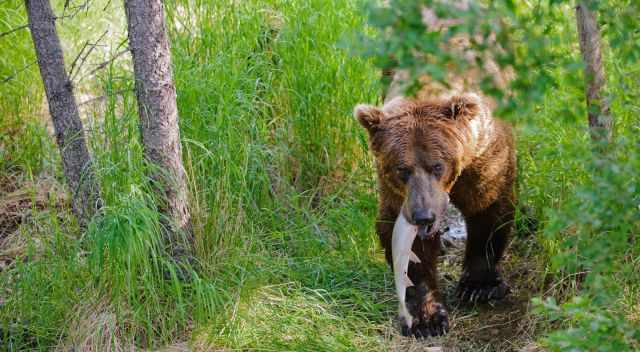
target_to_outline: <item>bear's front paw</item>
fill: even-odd
[[[448,313],[442,304],[438,303],[431,304],[432,313],[423,318],[416,327],[415,337],[441,336],[447,333],[449,329]]]
[[[418,338],[424,338],[443,335],[447,333],[449,329],[448,313],[442,304],[437,303],[432,305],[433,313],[425,316],[418,320],[414,318],[414,325],[410,328],[405,324],[401,324],[401,332],[403,336],[412,336]]]
[[[485,303],[491,300],[499,300],[504,298],[510,291],[510,287],[499,277],[494,280],[487,282],[477,282],[467,279],[461,279],[456,291],[456,295],[459,300],[464,303],[468,302],[471,303]]]

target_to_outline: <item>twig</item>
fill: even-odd
[[[98,71],[104,68],[117,59],[121,56],[130,51],[129,50],[128,48],[117,53],[111,58],[99,64],[92,70],[82,77],[82,78],[93,75],[94,74]]]
[[[74,63],[71,68],[69,75],[72,82],[76,79],[75,78],[81,70],[82,67],[91,53],[108,32],[107,29],[97,40],[96,42],[90,45],[88,50],[82,58],[75,73],[73,73],[74,67],[75,69],[75,64],[78,59],[82,54],[84,50],[89,44],[87,41],[74,61]]]
[[[70,0],[66,0],[64,6],[63,11],[63,15],[58,18],[63,18],[74,17],[81,11],[89,8],[91,0],[88,0],[83,3],[79,5],[70,7],[69,4],[70,4]],[[73,11],[70,15],[66,15],[66,13],[69,8]]]
[[[17,71],[12,75],[6,77],[0,81],[0,84],[3,84],[8,82],[16,77],[22,72],[26,70],[38,62],[35,59],[34,61],[30,63],[21,69]]]
[[[69,6],[70,0],[65,0],[64,6],[63,9],[63,14],[65,13]]]
[[[126,53],[129,52],[129,48],[124,45],[129,41],[125,39],[119,43],[115,48],[117,50],[123,47],[125,48],[125,49],[115,54],[113,57],[106,61],[100,64],[88,73],[82,76],[79,80],[82,80],[87,77],[92,75],[98,71],[104,68],[112,62],[114,61],[121,56]]]
[[[85,42],[81,48],[81,49],[72,62],[71,67],[70,65],[69,75],[70,77],[73,73],[75,68],[75,66],[78,60],[82,55],[84,51],[89,44],[88,40],[87,42],[86,40]]]
[[[0,33],[0,38],[24,29],[29,27],[29,26],[28,22],[27,24],[24,24],[15,28],[13,28],[5,32]],[[64,16],[59,16],[55,18],[56,20],[61,19],[63,19],[69,17],[74,17],[71,15],[62,15]],[[1,1],[0,4],[2,3]]]
[[[20,30],[24,29],[28,27],[28,24],[25,24],[12,29],[6,32],[0,33],[0,38],[4,37],[5,36],[13,33]]]
[[[548,289],[544,292],[543,296],[550,294],[552,290],[553,290],[557,287],[565,283],[565,281],[575,276],[576,277],[580,277],[578,276],[588,274],[591,272],[589,271],[581,271],[575,273],[569,274],[562,278],[562,279],[555,283]]]

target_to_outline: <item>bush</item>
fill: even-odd
[[[557,304],[555,299],[535,300],[539,312],[546,314],[553,320],[564,321],[561,325],[564,329],[551,333],[545,341],[554,350],[590,350],[609,351],[636,350],[640,348],[640,318],[637,311],[629,311],[627,307],[638,307],[640,300],[637,284],[640,280],[640,239],[638,235],[640,231],[640,157],[637,152],[639,142],[631,140],[623,140],[607,155],[585,155],[583,162],[587,164],[590,176],[560,208],[549,212],[549,222],[544,231],[547,240],[558,243],[558,250],[552,259],[552,268],[559,274],[576,280],[581,293],[563,304]]]

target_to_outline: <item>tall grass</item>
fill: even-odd
[[[46,137],[33,115],[41,111],[43,92],[41,87],[31,83],[39,79],[37,67],[28,30],[24,29],[5,35],[0,42],[0,74],[0,81],[2,85],[2,99],[0,99],[0,111],[3,111],[0,121],[2,128],[0,135],[0,169],[7,173],[11,170],[27,173],[39,173],[42,169],[42,163],[45,158],[41,158],[41,154],[45,154],[49,146],[46,142]],[[0,7],[0,33],[7,32],[26,23],[26,14],[22,8],[23,4],[17,1],[5,3]]]
[[[130,69],[113,64],[98,77],[105,103],[87,122],[90,128],[89,140],[104,190],[105,209],[82,238],[75,227],[65,225],[69,216],[65,209],[50,216],[63,222],[50,225],[69,239],[49,244],[37,262],[15,262],[12,271],[3,272],[12,294],[1,308],[3,342],[11,349],[59,347],[97,343],[110,340],[150,347],[190,338],[184,334],[189,330],[206,345],[235,348],[343,349],[376,344],[380,338],[370,334],[370,320],[384,322],[389,305],[378,297],[385,294],[385,264],[374,254],[375,242],[371,232],[374,197],[370,175],[371,167],[361,135],[350,115],[354,103],[375,100],[377,95],[377,74],[367,63],[336,47],[345,35],[364,25],[356,5],[338,1],[330,12],[322,1],[297,4],[286,2],[193,2],[167,3],[185,163],[189,180],[199,273],[189,270],[190,280],[178,280],[180,268],[168,259],[159,240],[160,224],[147,183],[137,128]],[[76,331],[90,317],[115,317],[116,327],[98,329],[104,337]],[[264,337],[277,328],[282,339]],[[33,160],[45,160],[46,156],[34,155]]]

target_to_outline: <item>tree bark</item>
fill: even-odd
[[[604,94],[605,84],[606,82],[602,63],[600,41],[600,35],[595,12],[588,8],[588,1],[579,1],[576,7],[576,12],[577,28],[579,36],[580,48],[585,67],[584,71],[586,96],[590,132],[592,140],[598,142],[607,141],[611,141],[613,120],[610,114],[609,106]]]
[[[94,172],[91,158],[86,145],[84,132],[73,92],[73,87],[65,68],[63,53],[55,25],[55,19],[49,0],[25,0],[29,21],[29,25],[42,78],[58,146],[60,151],[66,181],[72,193],[72,207],[82,226],[86,225],[101,206],[100,190]]]
[[[152,167],[151,178],[162,199],[160,210],[167,215],[170,222],[169,241],[175,251],[181,252],[187,249],[185,245],[190,245],[190,216],[187,205],[187,188],[182,160],[175,87],[173,82],[170,52],[165,26],[164,9],[162,0],[125,0],[125,7],[128,23],[129,46],[133,57],[136,91],[140,121],[140,128],[145,157]]]

